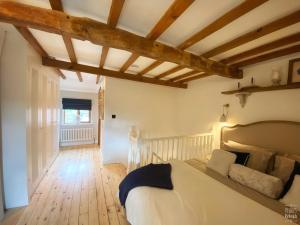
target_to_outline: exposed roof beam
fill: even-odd
[[[62,35],[67,51],[70,59],[72,63],[77,63],[77,60],[74,49],[71,38],[66,35]],[[78,78],[81,83],[83,81],[82,76],[80,72],[76,72]]]
[[[175,0],[173,3],[164,14],[146,37],[147,38],[151,40],[155,40],[182,14],[194,1],[195,0]],[[123,65],[120,70],[122,72],[126,71],[129,67],[130,65],[134,63],[139,56],[139,55],[133,53]]]
[[[116,27],[117,24],[124,4],[125,0],[112,0],[111,9],[110,7],[110,12],[107,23],[109,26],[113,28]]]
[[[183,50],[193,45],[208,36],[229,24],[233,21],[237,19],[255,8],[268,1],[269,0],[247,0],[242,3],[236,7],[232,9],[223,15],[207,26],[179,45],[178,48]]]
[[[62,79],[66,79],[65,75],[64,75],[60,69],[56,68],[54,68],[55,71]]]
[[[160,65],[164,62],[161,61],[155,61],[152,63],[137,74],[137,76],[142,76],[147,73],[151,70]]]
[[[169,81],[173,82],[183,79],[190,77],[194,75],[199,74],[199,72],[197,71],[191,71],[189,72],[188,72],[184,74],[177,76],[168,80]],[[201,71],[200,73],[202,73]]]
[[[113,28],[117,25],[125,0],[112,0],[110,11],[107,24],[111,27]],[[109,51],[109,47],[105,46],[102,49],[100,61],[99,66],[101,68],[103,68]],[[96,80],[97,85],[99,81],[100,80]]]
[[[177,49],[184,50],[196,43],[215,32],[224,27],[233,21],[257,7],[269,0],[247,0],[242,3],[236,7],[227,12],[223,15],[195,34],[191,37],[186,40],[178,46],[177,45]],[[150,68],[153,69],[155,68]]]
[[[15,25],[28,26],[37,29],[59,34],[66,34],[81,40],[88,40],[95,44],[112,47],[129,51],[162,61],[169,61],[192,69],[216,74],[227,77],[236,78],[242,78],[242,71],[238,70],[237,69],[190,53],[181,51],[166,45],[147,39],[126,31],[119,29],[114,29],[103,23],[91,19],[85,18],[74,17],[61,12],[25,5],[20,3],[3,1],[5,2],[0,2],[0,21],[11,23]]]
[[[225,59],[221,60],[221,62],[226,64],[230,64],[237,61],[241,61],[242,59],[257,55],[262,53],[268,51],[281,47],[295,43],[300,41],[300,32],[293,34],[263,45],[257,47],[241,53],[231,56]]]
[[[175,22],[178,17],[184,13],[184,11],[196,0],[174,0],[173,4],[172,4],[158,22],[153,28],[150,32],[146,37],[147,38],[153,40],[157,39],[173,22]]]
[[[102,49],[101,56],[100,60],[99,67],[103,68],[104,65],[108,54],[109,48],[109,47],[104,46]]]
[[[185,68],[184,67],[179,65],[177,66],[175,66],[175,67],[168,70],[154,77],[157,79],[160,79],[169,75],[176,72],[181,70]]]
[[[49,0],[51,7],[53,10],[64,11],[63,8],[63,6],[61,0]]]
[[[141,55],[134,53],[133,52],[124,64],[123,64],[119,71],[121,72],[125,72],[139,57]]]
[[[49,57],[49,55],[47,53],[32,34],[27,28],[15,26],[15,27],[23,37],[36,52],[42,57]],[[55,71],[61,78],[66,79],[65,75],[57,68],[54,68]]]
[[[242,61],[235,64],[233,64],[233,66],[238,67],[242,67],[254,64],[268,60],[291,54],[295,53],[300,52],[300,44],[298,45],[296,45],[286,48],[275,51],[262,55]]]
[[[142,76],[148,72],[155,68],[163,63],[163,61],[155,61],[148,66],[138,73],[138,76]]]
[[[70,36],[66,35],[63,34],[62,36],[70,59],[72,63],[77,63],[77,60],[75,52],[72,41]],[[63,11],[63,6],[61,0],[49,0],[50,2],[50,4],[53,10]],[[81,83],[83,80],[80,72],[76,72],[78,78]]]
[[[297,11],[293,13],[282,18],[276,20],[259,28],[252,31],[232,40],[213,49],[203,54],[202,56],[209,58],[217,55],[244,44],[276,31],[294,24],[300,22],[300,10],[297,10]]]
[[[100,75],[97,75],[96,80],[96,84],[98,84],[100,80]]]
[[[175,82],[178,83],[186,83],[197,79],[201,79],[211,75],[212,75],[214,74],[205,73],[201,73],[203,74],[194,75],[196,76],[188,77],[188,78],[177,81]]]
[[[104,69],[98,67],[94,67],[86,65],[72,63],[43,57],[43,65],[53,67],[60,68],[65,70],[76,71],[84,72],[97,75],[101,74],[104,76],[135,81],[160,85],[173,87],[182,88],[187,88],[186,84],[170,82],[159,80],[153,78],[143,77],[138,77],[134,75],[126,73],[123,73],[116,71]]]

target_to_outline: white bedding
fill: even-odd
[[[177,161],[172,161],[172,180],[174,187],[172,191],[148,187],[139,187],[134,189],[129,192],[126,202],[126,216],[131,225],[225,225],[282,225],[287,223],[283,216],[265,207],[233,190],[205,174],[183,162]]]

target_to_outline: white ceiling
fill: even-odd
[[[239,36],[300,9],[300,0],[270,0],[216,32],[187,49],[195,54],[200,54],[229,41]],[[222,15],[242,2],[242,0],[196,0],[160,37],[158,40],[172,46],[176,46],[197,32]],[[135,33],[139,35],[146,36],[173,2],[173,0],[126,0],[119,20],[118,27]],[[89,17],[105,23],[108,17],[111,4],[111,0],[62,0],[65,11],[72,15]],[[294,33],[300,31],[300,23],[298,23],[265,36],[216,56],[212,59],[218,60],[258,46]],[[31,29],[33,34],[45,49],[49,55],[63,60],[70,61],[62,39],[59,35],[51,34]],[[77,57],[79,63],[89,65],[98,66],[99,64],[102,48],[87,41],[73,40],[72,39]],[[96,76],[82,73],[84,82],[79,82],[75,73],[71,72],[63,71],[67,78],[61,82],[61,89],[72,89],[95,90],[100,87],[95,84]],[[126,51],[115,49],[110,49],[106,62],[105,67],[114,70],[118,70],[128,58],[132,54]],[[135,74],[142,70],[155,60],[140,56],[127,72]],[[165,62],[147,74],[147,76],[152,77],[176,66],[174,63]],[[19,0],[19,2],[46,8],[51,8],[48,0]],[[184,73],[190,71],[189,69],[184,69],[166,77],[170,78]]]

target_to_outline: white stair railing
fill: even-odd
[[[131,168],[127,168],[130,171],[135,168],[146,165],[150,163],[157,163],[174,159],[178,160],[199,159],[206,162],[207,156],[211,154],[213,147],[214,136],[210,133],[204,133],[195,135],[183,136],[165,137],[159,138],[143,139],[131,141],[131,150],[135,153],[131,164]],[[135,165],[134,168],[132,165]]]

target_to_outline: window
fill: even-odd
[[[64,110],[64,123],[67,124],[76,124],[77,122],[77,112],[78,110],[77,110],[68,109]]]
[[[90,123],[90,111],[88,110],[79,110],[79,113],[80,123]]]
[[[90,110],[83,110],[69,109],[65,109],[64,112],[64,123],[67,124],[73,124],[86,123],[90,123],[91,121],[91,114]]]
[[[81,99],[63,98],[62,100],[63,110],[64,124],[71,124],[90,123],[91,121],[91,117],[92,101],[89,99]]]

